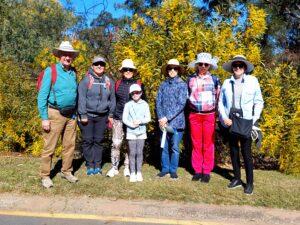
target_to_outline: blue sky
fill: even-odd
[[[114,6],[115,3],[124,3],[124,0],[70,0],[71,3],[75,10],[75,14],[78,15],[82,15],[86,14],[88,16],[88,20],[90,21],[95,18],[96,18],[99,13],[104,9],[112,14],[115,19],[124,15],[130,15],[130,12],[120,9],[115,9]],[[63,6],[65,6],[67,1],[68,0],[59,0]]]

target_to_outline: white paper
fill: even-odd
[[[166,139],[166,136],[167,132],[165,128],[163,131],[161,142],[161,143],[160,147],[163,148],[164,148]]]

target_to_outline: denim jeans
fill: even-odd
[[[174,133],[167,133],[164,148],[162,149],[161,164],[162,168],[162,172],[171,173],[176,173],[177,171],[179,161],[180,149],[180,144],[183,134],[183,129],[179,129],[179,130],[174,129]]]

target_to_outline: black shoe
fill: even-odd
[[[242,186],[242,184],[241,180],[235,179],[233,179],[228,186],[229,189],[235,189]]]
[[[170,175],[171,179],[175,180],[178,179],[178,175],[175,173],[171,173]]]
[[[161,172],[156,175],[161,178],[168,174],[168,172]]]
[[[210,179],[210,175],[208,174],[203,174],[201,180],[201,182],[205,183],[209,183]]]
[[[196,174],[192,177],[192,181],[199,181],[202,177],[202,173],[194,173]]]
[[[254,190],[253,184],[246,184],[246,186],[244,190],[244,193],[248,195],[252,195],[253,193],[253,188]]]

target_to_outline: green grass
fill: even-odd
[[[180,179],[173,181],[168,177],[160,179],[155,177],[159,171],[152,166],[147,164],[143,164],[143,173],[144,181],[139,183],[130,183],[128,178],[123,177],[123,167],[120,171],[120,175],[113,178],[108,178],[104,176],[96,176],[90,177],[86,176],[84,163],[75,174],[80,180],[75,184],[71,184],[60,178],[58,173],[53,179],[54,187],[47,190],[43,188],[40,183],[39,172],[39,158],[26,157],[0,156],[0,193],[10,192],[23,194],[42,195],[51,196],[55,195],[70,196],[76,196],[85,195],[93,197],[100,197],[112,199],[135,199],[170,200],[184,202],[235,205],[245,205],[292,209],[300,209],[300,176],[287,175],[274,171],[266,171],[254,170],[255,186],[254,193],[251,197],[245,195],[242,188],[234,190],[227,189],[229,180],[216,173],[212,173],[212,178],[209,184],[205,184],[191,181],[192,175],[183,168],[179,168],[178,174]],[[103,168],[104,174],[109,170],[110,164],[106,163]],[[224,169],[225,172],[229,170]],[[243,172],[243,178],[245,177]]]

